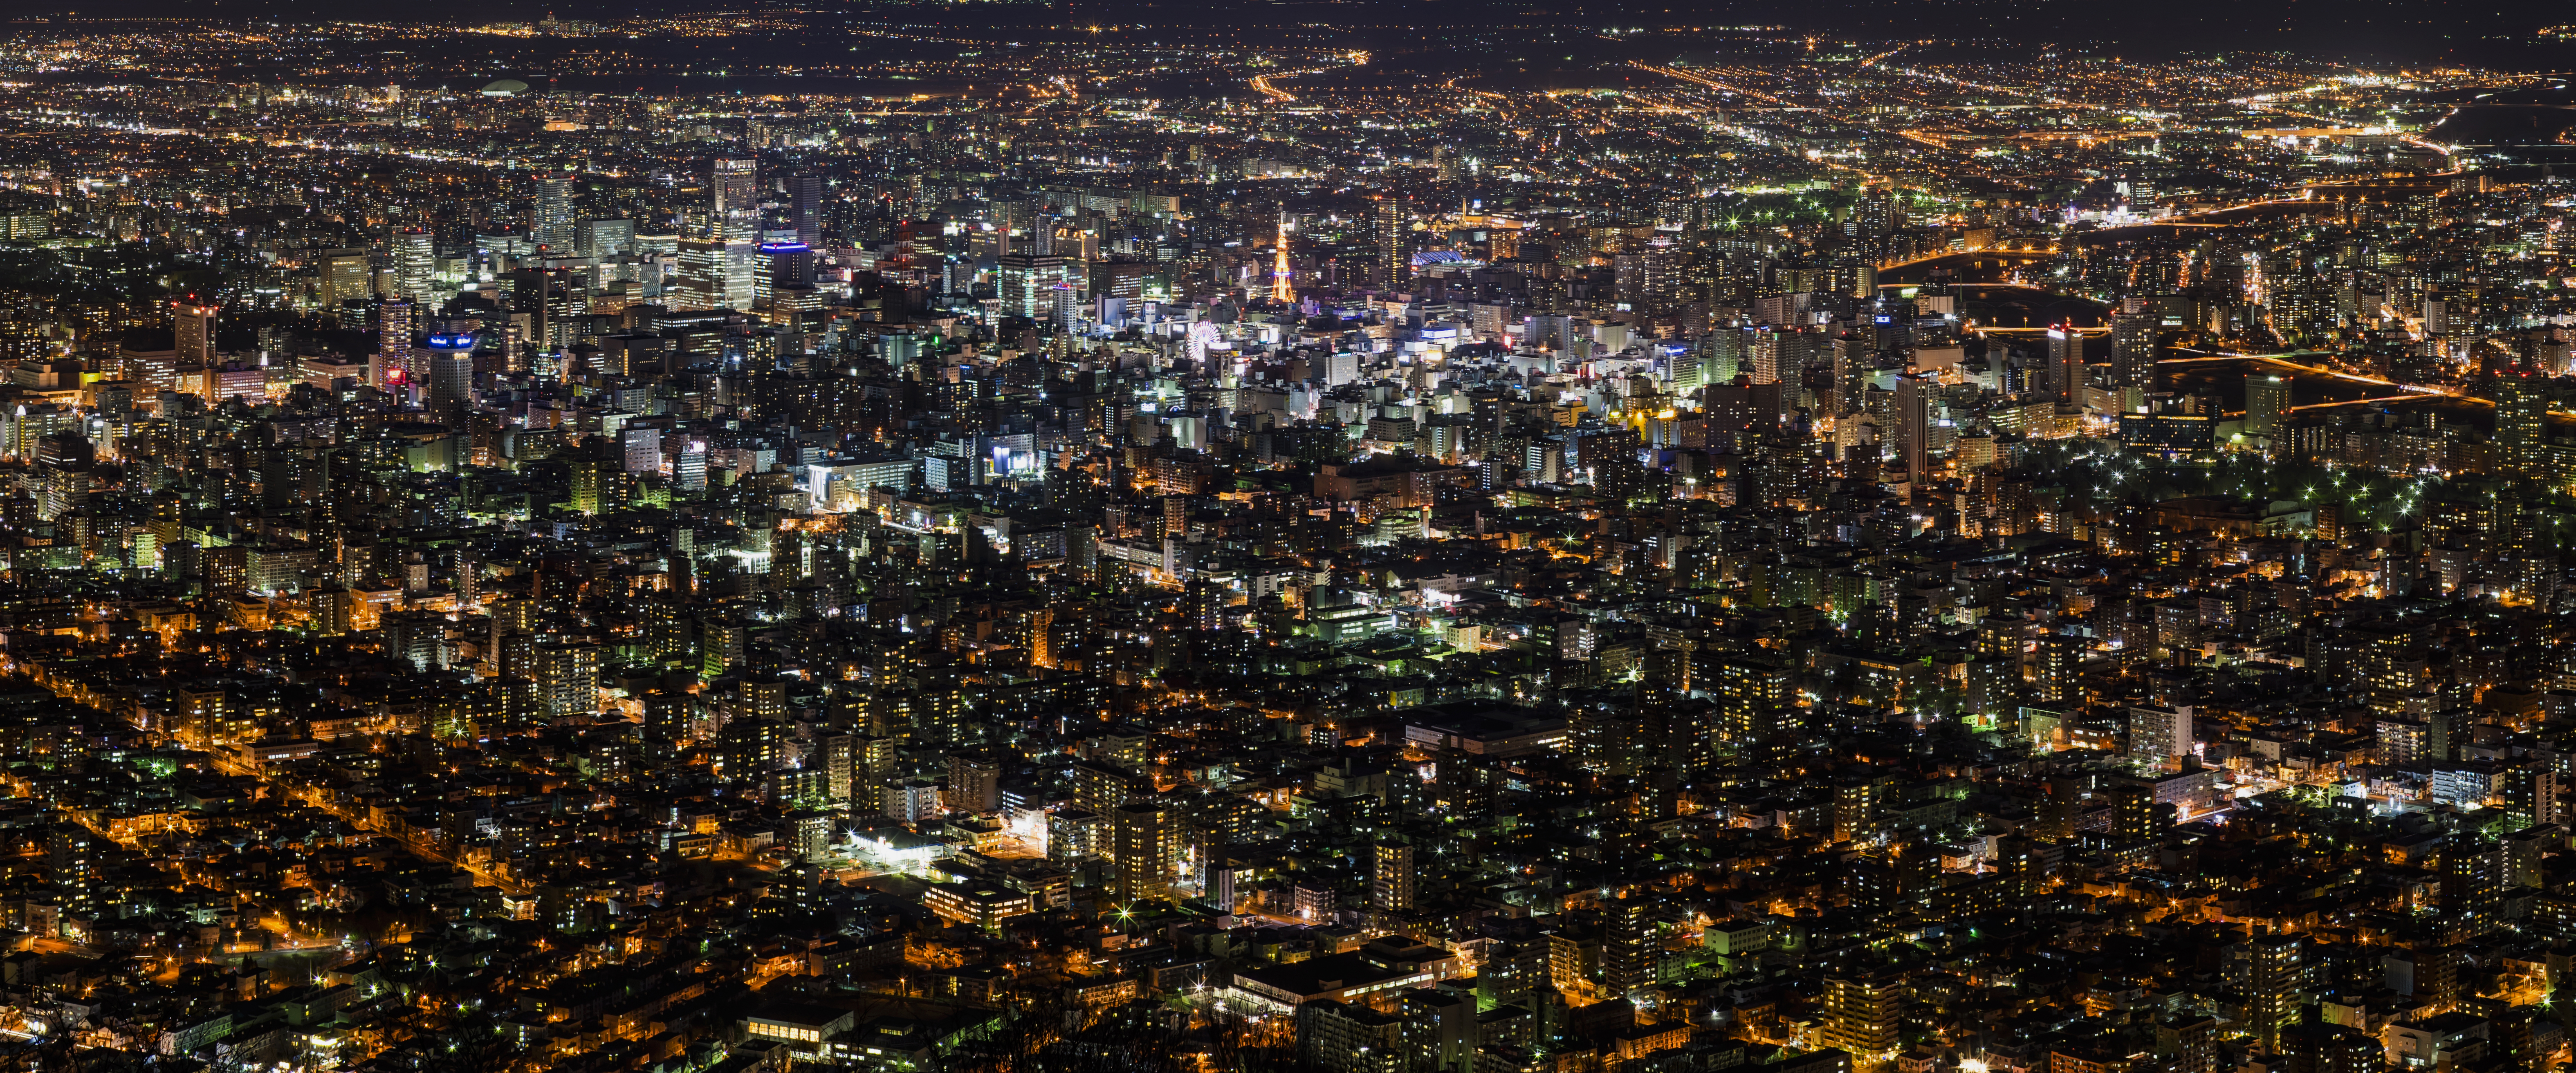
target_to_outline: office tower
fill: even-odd
[[[2243,424],[2246,436],[2270,436],[2280,432],[2280,419],[2290,408],[2291,386],[2286,377],[2267,374],[2253,374],[2245,378],[2246,403]]]
[[[2549,403],[2544,380],[2510,372],[2496,378],[2493,391],[2495,423],[2494,443],[2497,464],[2506,472],[2536,476],[2546,466],[2541,451],[2544,439],[2545,417]]]
[[[199,303],[192,297],[178,301],[174,307],[174,331],[176,343],[176,363],[181,366],[204,366],[212,364],[215,353],[217,310],[214,306]]]
[[[788,197],[793,213],[793,220],[799,242],[810,248],[820,248],[823,240],[825,183],[822,176],[807,172],[792,175],[788,179]]]
[[[637,237],[636,222],[631,219],[582,220],[575,227],[575,250],[582,255],[594,258],[608,258],[637,252]]]
[[[1897,1049],[1900,1011],[1905,996],[1901,982],[1893,978],[1836,976],[1826,979],[1822,1016],[1824,1045],[1851,1053],[1855,1067],[1875,1067],[1887,1061]]]
[[[323,305],[335,309],[344,303],[374,296],[370,278],[370,259],[365,249],[337,249],[324,253],[321,260],[318,298]]]
[[[1064,281],[1065,263],[1062,258],[1050,255],[1010,254],[997,259],[997,291],[1003,315],[1023,317],[1042,323],[1053,323],[1060,294],[1058,285]]]
[[[761,301],[773,301],[782,293],[792,294],[812,287],[815,279],[813,250],[801,242],[773,242],[762,244],[759,250],[760,270],[757,276],[756,298]]]
[[[472,402],[473,351],[476,345],[476,337],[469,333],[431,333],[426,341],[427,359],[427,406],[434,415],[452,425],[460,424]]]
[[[2085,363],[2083,353],[2083,338],[2080,332],[2071,326],[2061,324],[2051,327],[2047,333],[2048,386],[2058,403],[2080,407],[2085,401]]]
[[[576,241],[574,197],[576,180],[570,173],[548,172],[536,177],[536,206],[530,225],[530,239],[550,253],[558,255],[575,250]]]
[[[2309,973],[2301,938],[2287,935],[2261,935],[2221,949],[2221,983],[2240,1006],[2239,1028],[2268,1045],[2276,1043],[2280,1030],[2296,1022],[2303,990],[2307,987]]]
[[[435,258],[432,236],[424,229],[408,228],[394,233],[392,245],[392,255],[395,283],[394,296],[422,303],[430,296],[434,280]]]
[[[1415,849],[1411,844],[1398,840],[1391,840],[1375,845],[1370,890],[1370,903],[1376,908],[1392,910],[1408,910],[1414,907],[1416,894]]]
[[[1121,903],[1168,898],[1177,859],[1178,836],[1171,816],[1156,802],[1135,800],[1115,807],[1111,812],[1112,838],[1111,866],[1113,871],[1112,898]]]
[[[675,458],[673,470],[673,485],[679,489],[692,491],[703,490],[707,485],[707,445],[705,441],[692,439],[683,443]]]
[[[676,263],[677,275],[664,290],[664,304],[674,311],[700,311],[718,308],[725,295],[728,251],[725,243],[712,239],[682,239],[677,242]]]
[[[1931,475],[1929,448],[1932,417],[1929,399],[1939,386],[1922,375],[1905,375],[1897,379],[1895,397],[1895,443],[1899,459],[1905,468],[1906,479],[1917,484],[1927,481]]]
[[[712,163],[712,206],[710,238],[722,244],[722,266],[715,290],[709,297],[715,308],[750,310],[756,302],[757,253],[761,229],[756,160],[719,159]]]
[[[1409,281],[1411,249],[1403,205],[1392,198],[1383,197],[1377,202],[1373,234],[1380,249],[1381,267],[1379,282],[1384,289],[1391,291],[1399,289]]]

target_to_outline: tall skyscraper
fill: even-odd
[[[464,413],[472,401],[473,352],[477,338],[469,333],[432,333],[427,340],[427,405],[431,412],[452,425],[461,424]]]
[[[2548,399],[2541,380],[2514,373],[2497,376],[2493,392],[2495,423],[2494,443],[2498,462],[2507,472],[2532,475],[2542,466],[2541,449]]]
[[[2245,379],[2246,404],[2243,425],[2247,436],[2276,434],[2279,430],[2280,417],[2290,409],[2290,383],[2284,376],[2256,374]]]
[[[2145,388],[2150,386],[2155,355],[2156,334],[2161,325],[2161,315],[2140,309],[2124,309],[2112,316],[2112,346],[2113,386],[2121,388]]]
[[[825,183],[822,176],[807,172],[793,175],[788,179],[789,200],[794,214],[794,223],[799,241],[808,247],[819,248],[822,242]]]
[[[417,228],[406,228],[393,235],[392,249],[396,296],[419,302],[429,297],[435,274],[435,255],[432,237],[428,231]]]
[[[1907,375],[1897,378],[1894,405],[1896,447],[1908,480],[1919,485],[1930,478],[1929,452],[1931,415],[1930,399],[1938,385],[1921,375]]]
[[[414,306],[410,301],[395,299],[383,303],[379,310],[379,337],[378,352],[389,366],[407,362],[412,343]]]
[[[756,160],[720,159],[712,162],[712,205],[710,237],[722,245],[722,272],[718,292],[711,296],[716,307],[748,310],[755,305],[761,220]]]
[[[177,302],[174,307],[174,328],[177,364],[181,366],[203,366],[211,364],[215,353],[217,309],[190,296]]]
[[[2047,334],[2048,387],[2058,403],[2081,406],[2085,399],[2085,362],[2083,352],[2083,336],[2072,326],[2061,324],[2050,327]]]
[[[560,254],[574,250],[577,242],[574,205],[574,178],[570,173],[550,172],[538,176],[536,180],[536,207],[530,230],[532,240],[552,253]]]
[[[1394,290],[1403,286],[1410,278],[1410,235],[1406,225],[1405,212],[1401,203],[1391,198],[1384,198],[1377,202],[1373,234],[1380,248],[1382,265],[1379,282],[1385,289]]]

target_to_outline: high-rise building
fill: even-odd
[[[2161,325],[2161,315],[2138,308],[2119,312],[2112,316],[2112,350],[2113,386],[2121,388],[2150,388],[2155,357],[2156,334]]]
[[[48,877],[52,884],[67,893],[75,909],[86,915],[96,903],[101,872],[102,847],[97,836],[80,824],[66,820],[57,822],[48,830],[46,844]]]
[[[1300,1056],[1300,1067],[1313,1073],[1397,1073],[1405,1068],[1402,1050],[1402,1020],[1367,1007],[1328,1000],[1307,1002],[1297,1007],[1295,1036]]]
[[[2497,463],[2508,472],[2534,476],[2544,465],[2542,454],[2544,424],[2549,402],[2544,380],[2509,372],[2496,378],[2493,393],[2495,425],[2494,441]]]
[[[1795,695],[1795,673],[1774,659],[1732,652],[1703,650],[1694,657],[1691,679],[1693,690],[1704,691],[1715,705],[1715,740],[1742,747],[1765,739],[1781,728]]]
[[[1904,996],[1903,984],[1894,978],[1836,976],[1825,980],[1822,1039],[1826,1046],[1851,1053],[1855,1068],[1881,1067],[1895,1054],[1899,1040],[1899,1015]]]
[[[324,306],[336,308],[347,302],[373,297],[369,255],[365,249],[345,248],[328,251],[321,255],[317,297]]]
[[[1623,996],[1654,982],[1660,946],[1655,940],[1656,925],[1650,914],[1654,903],[1639,893],[1632,892],[1604,904],[1601,910],[1603,925],[1601,963],[1603,988],[1614,996]]]
[[[2240,1005],[2239,1028],[2268,1045],[2277,1042],[2279,1030],[2295,1023],[2309,972],[2302,938],[2289,935],[2261,935],[2227,946],[2221,950],[2221,984]]]
[[[1120,903],[1167,898],[1177,863],[1178,832],[1171,816],[1157,802],[1133,801],[1117,806],[1111,813],[1112,837],[1111,866],[1113,870],[1112,896]]]
[[[761,237],[761,218],[756,160],[720,159],[712,162],[712,205],[710,238],[722,244],[722,268],[715,293],[710,296],[716,308],[751,309],[756,301],[758,248]]]
[[[2176,822],[2176,807],[2170,803],[2158,801],[2153,791],[2145,786],[2130,785],[2113,788],[2106,793],[2112,807],[2112,834],[2121,840],[2131,842],[2159,840],[2168,834]]]
[[[1065,263],[1063,258],[1051,255],[1009,254],[997,260],[997,290],[1003,315],[1023,317],[1042,323],[1053,323],[1060,294],[1058,285],[1064,281]]]
[[[2077,703],[2083,696],[2081,673],[2086,646],[2083,638],[2068,634],[2050,633],[2038,639],[2034,655],[2032,682],[2034,699],[2047,705],[2067,705]]]
[[[1897,378],[1894,403],[1895,445],[1908,481],[1920,484],[1930,478],[1931,397],[1937,390],[1938,384],[1921,375],[1908,375]]]
[[[2449,846],[2442,851],[2443,876],[2441,881],[2442,927],[2448,940],[2458,942],[2490,934],[2500,926],[2508,878],[2507,855],[2502,844],[2481,841],[2465,833],[2461,837],[2467,844]]]
[[[2085,402],[2085,365],[2083,335],[2070,325],[2059,324],[2047,330],[2048,387],[2058,403],[2079,406]]]
[[[548,641],[535,646],[533,653],[534,677],[548,718],[558,719],[595,713],[598,709],[597,683],[600,666],[600,650],[596,645],[564,641]]]
[[[426,340],[427,360],[427,406],[432,413],[451,424],[460,423],[472,402],[473,351],[476,345],[476,337],[469,333],[438,332],[430,334]]]
[[[1390,291],[1399,289],[1410,280],[1411,257],[1410,238],[1403,204],[1392,198],[1383,198],[1377,202],[1372,234],[1380,249],[1381,262],[1380,285]]]
[[[2194,752],[2194,709],[2190,706],[2167,707],[2149,706],[2133,706],[2128,713],[2128,755],[2132,761],[2140,764],[2164,766]]]
[[[580,255],[596,258],[606,258],[635,252],[638,244],[636,222],[631,219],[595,219],[579,221],[575,228],[575,249]]]
[[[1290,256],[1290,221],[1284,210],[1278,220],[1274,240],[1274,262],[1272,266],[1272,281],[1271,296],[1274,301],[1292,304],[1295,300],[1293,272]]]
[[[1415,866],[1415,847],[1406,842],[1391,840],[1375,844],[1370,889],[1371,904],[1376,908],[1394,910],[1408,910],[1414,907],[1416,893]]]
[[[419,302],[430,298],[436,266],[433,240],[430,232],[417,228],[407,228],[395,233],[392,242],[392,255],[395,284],[393,295]]]
[[[2217,1044],[2218,1024],[2215,1018],[2205,1014],[2178,1014],[2161,1019],[2156,1026],[2155,1056],[2170,1063],[2173,1073],[2215,1073],[2220,1062]],[[2368,1069],[2358,1070],[2317,1070],[2310,1073],[2369,1073]],[[2378,1042],[2373,1038],[2370,1043],[2374,1056],[2378,1049]]]
[[[536,177],[536,205],[530,228],[530,239],[550,252],[558,255],[575,249],[577,242],[574,201],[575,177],[565,172],[547,172]]]
[[[808,247],[819,248],[823,240],[825,183],[822,176],[808,172],[793,174],[787,180],[789,200],[798,241]]]
[[[192,296],[176,303],[174,307],[174,331],[176,343],[176,361],[181,366],[205,366],[213,364],[216,348],[215,336],[218,311],[214,306],[198,302]]]
[[[411,302],[399,299],[386,301],[380,308],[378,353],[383,356],[387,366],[407,365],[414,332],[413,315],[416,309]]]
[[[2281,1029],[2277,1052],[2283,1060],[2281,1066],[2285,1073],[2375,1073],[2385,1065],[2386,1054],[2381,1038],[2344,1025],[2322,1022],[2309,1022]],[[2179,1073],[2206,1073],[2206,1069],[2186,1068]]]
[[[1478,1003],[1474,992],[1414,988],[1404,991],[1398,1002],[1399,1034],[1405,1069],[1411,1073],[1475,1073],[1480,1042]]]
[[[2291,385],[2286,377],[2268,374],[2256,374],[2245,377],[2246,402],[2243,423],[2244,431],[2248,436],[2277,434],[2280,429],[2280,418],[2290,409]]]

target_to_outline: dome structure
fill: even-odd
[[[503,97],[514,96],[526,91],[531,87],[526,82],[507,78],[492,82],[481,89],[481,95],[493,97]]]

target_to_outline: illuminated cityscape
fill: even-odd
[[[2084,11],[2049,0],[1875,9],[1434,9],[1388,1],[1182,7],[991,3],[665,10],[122,4],[0,14],[0,1073],[1713,1073],[2552,1073],[2568,1064],[2576,960],[2576,427],[2576,26],[2444,2]]]

